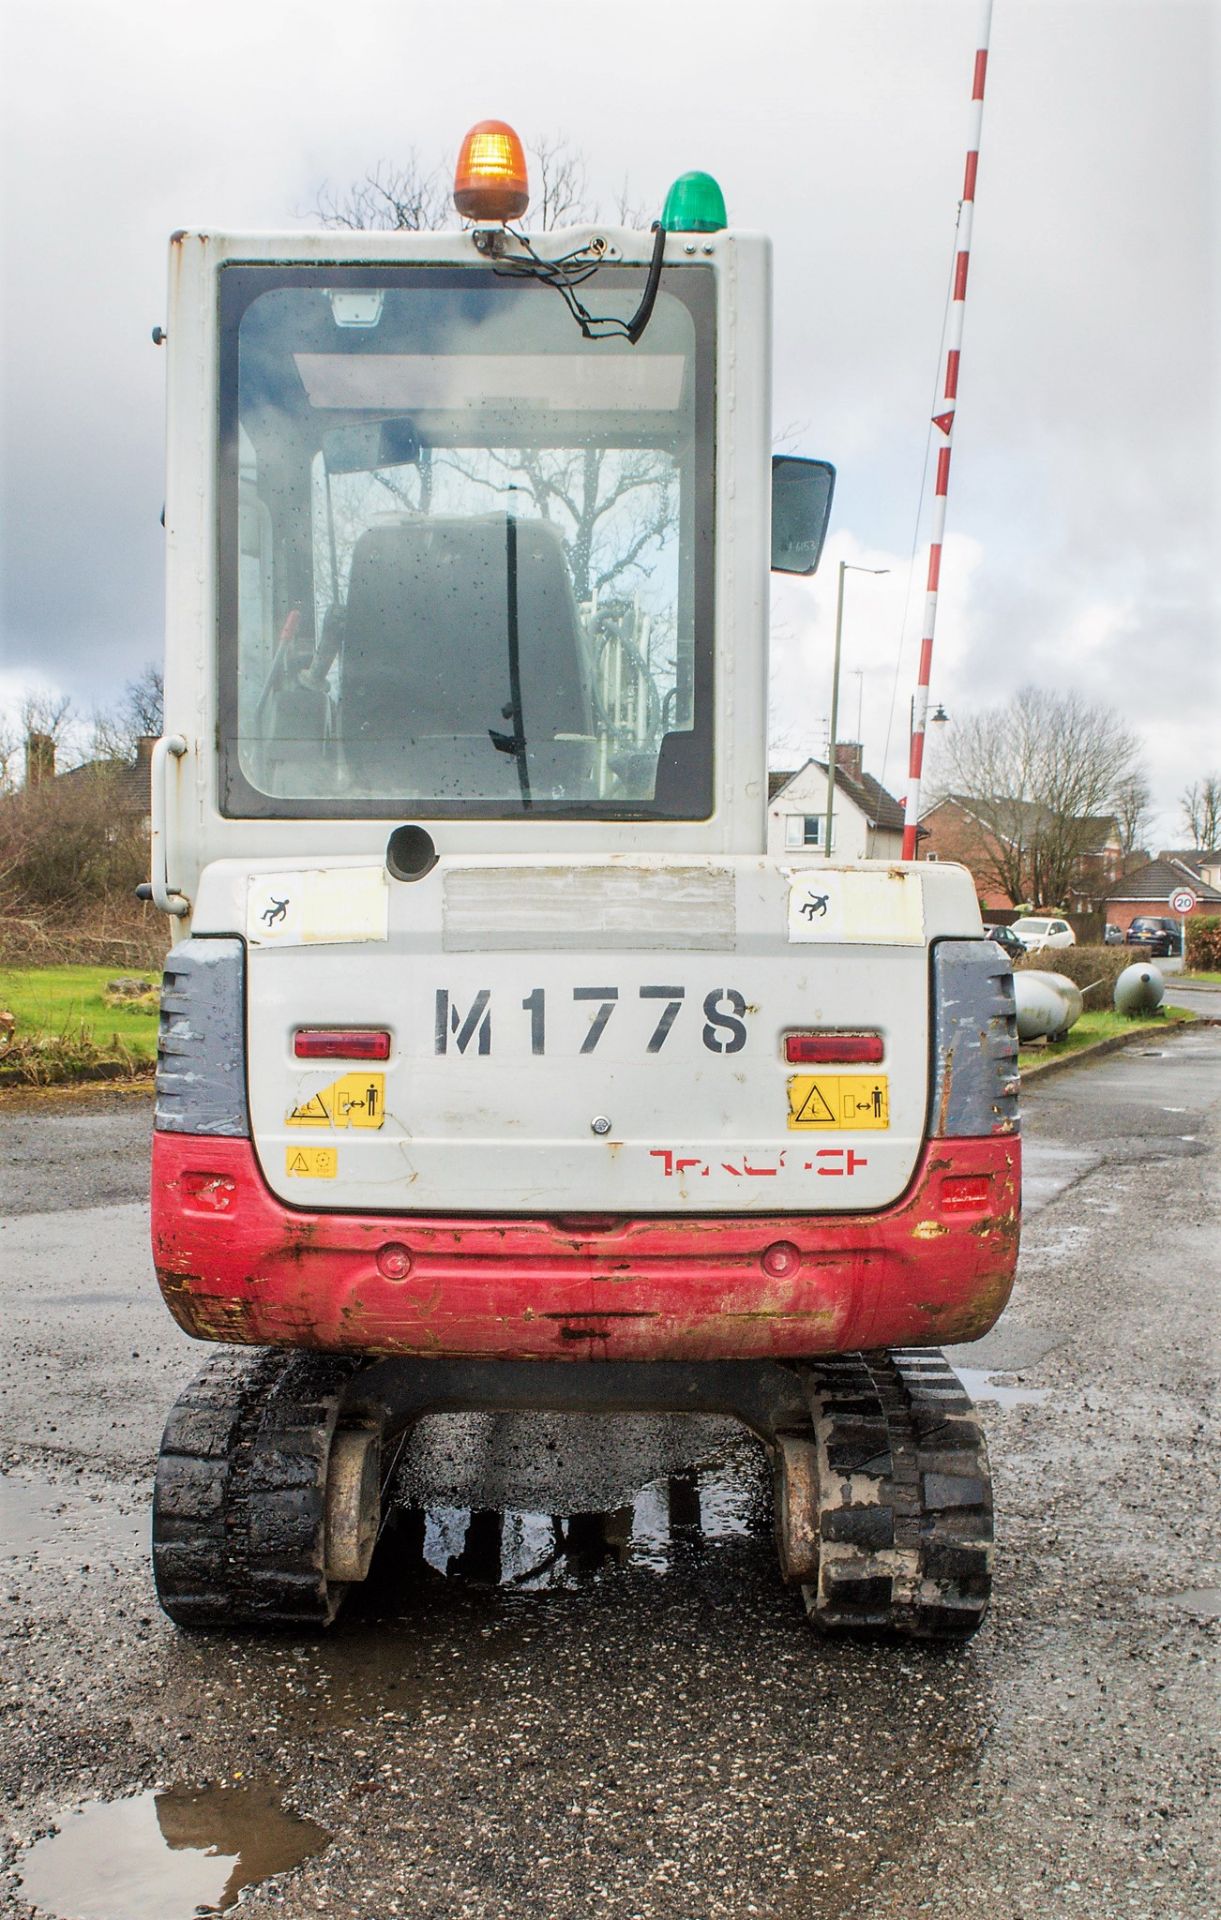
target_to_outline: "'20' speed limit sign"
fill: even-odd
[[[1191,889],[1184,887],[1173,892],[1169,897],[1169,904],[1171,909],[1176,915],[1183,916],[1190,914],[1197,904],[1197,896]]]

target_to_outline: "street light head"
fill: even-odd
[[[948,723],[949,716],[943,705],[939,704],[930,717],[931,723],[941,725]]]

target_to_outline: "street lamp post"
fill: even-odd
[[[877,575],[888,573],[890,569],[865,567],[840,560],[839,564],[834,651],[832,697],[828,753],[828,781],[825,826],[824,857],[829,860],[831,856],[836,769],[837,732],[845,574],[850,570]]]

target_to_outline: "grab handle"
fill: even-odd
[[[179,758],[188,752],[188,742],[181,734],[159,737],[153,748],[151,758],[151,894],[155,906],[166,915],[183,918],[190,912],[190,900],[169,886],[169,863],[167,837],[167,766],[170,758]]]

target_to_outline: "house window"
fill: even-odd
[[[822,845],[823,816],[817,815],[793,815],[786,816],[785,844],[787,849],[817,848]]]

